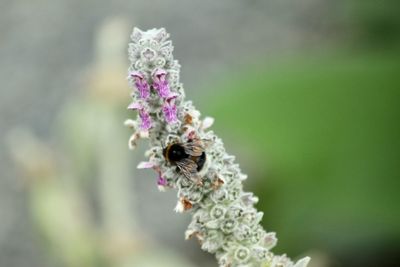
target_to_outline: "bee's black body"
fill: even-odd
[[[202,169],[204,165],[206,160],[206,156],[205,152],[202,152],[201,156],[197,158],[197,163],[196,161],[198,168],[197,166],[197,170],[198,172],[202,170],[200,169]]]
[[[204,151],[203,150],[199,156],[195,156],[188,153],[187,154],[187,149],[185,149],[184,145],[177,143],[170,145],[163,149],[163,155],[166,159],[168,161],[173,164],[178,166],[178,170],[183,168],[179,168],[183,162],[187,162],[189,160],[195,163],[197,172],[201,171],[206,161],[206,155]]]
[[[174,144],[170,145],[163,150],[163,154],[165,158],[171,162],[175,162],[189,157],[189,156],[185,151],[184,147],[179,144]]]

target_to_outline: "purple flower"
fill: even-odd
[[[158,177],[157,185],[162,186],[166,186],[167,184],[167,179],[162,177],[161,172]]]
[[[166,78],[167,73],[166,71],[161,69],[157,69],[153,74],[153,85],[154,89],[158,91],[159,96],[163,98],[167,98],[170,94],[170,90],[169,86],[168,81]]]
[[[143,109],[140,109],[139,112],[139,116],[141,120],[140,128],[143,130],[148,130],[152,127],[151,118],[148,112]]]
[[[139,90],[140,98],[145,99],[147,99],[150,95],[150,89],[148,84],[142,73],[136,71],[130,74],[131,77],[134,78],[136,88]]]
[[[151,118],[149,114],[145,109],[145,108],[141,103],[137,102],[132,102],[128,107],[128,109],[134,110],[138,110],[139,112],[139,116],[141,120],[140,129],[146,131],[151,128],[152,124],[151,122]]]
[[[163,110],[162,108],[166,121],[170,124],[173,123],[177,121],[177,108],[173,101],[166,101],[163,106]]]

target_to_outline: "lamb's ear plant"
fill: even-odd
[[[215,254],[220,266],[227,267],[306,267],[310,259],[306,257],[294,263],[285,255],[275,255],[269,250],[276,245],[277,239],[274,232],[266,232],[260,224],[264,213],[255,210],[254,205],[259,199],[251,193],[243,191],[242,183],[247,177],[240,169],[233,156],[226,153],[222,140],[209,129],[214,120],[210,117],[201,118],[200,113],[190,101],[185,100],[184,90],[179,80],[180,65],[172,56],[173,47],[164,28],[144,31],[135,28],[131,36],[132,41],[129,45],[129,57],[131,62],[128,78],[133,90],[132,94],[133,102],[127,107],[138,112],[137,120],[127,120],[125,124],[135,130],[129,141],[129,148],[134,149],[139,138],[149,138],[150,148],[145,154],[148,160],[139,164],[138,168],[151,168],[155,170],[159,189],[173,188],[177,190],[178,200],[175,210],[179,212],[190,212],[193,218],[185,234],[186,238],[197,238],[203,250]],[[171,159],[172,155],[168,156],[174,144],[183,148],[180,157]]]

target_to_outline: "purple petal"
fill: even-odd
[[[133,78],[138,78],[142,79],[144,78],[142,73],[138,71],[134,71],[129,75]]]
[[[130,74],[131,76],[135,81],[135,85],[139,92],[140,96],[140,98],[145,99],[147,99],[150,95],[150,88],[146,80],[141,72],[135,71]]]
[[[157,182],[157,185],[162,186],[166,186],[167,184],[167,179],[164,178],[160,175],[162,174],[159,174]]]
[[[161,69],[156,69],[153,74],[153,77],[157,77],[166,76],[167,72],[165,70]]]
[[[163,111],[165,118],[168,124],[169,123],[174,123],[176,120],[177,122],[177,108],[175,104],[168,102],[166,102],[163,107]]]
[[[163,98],[167,98],[170,94],[170,90],[169,86],[168,81],[166,78],[167,73],[166,71],[161,69],[158,69],[154,72],[153,77],[153,85],[154,89],[158,92],[159,96]]]
[[[147,99],[150,95],[150,91],[149,86],[145,80],[144,79],[142,80],[137,80],[135,83],[136,86],[139,91],[140,97],[140,98],[145,99]]]
[[[140,128],[143,130],[149,130],[151,127],[151,119],[149,114],[143,109],[142,108],[139,112],[139,114],[141,121]]]

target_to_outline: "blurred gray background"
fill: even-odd
[[[171,35],[175,49],[174,55],[182,65],[181,78],[189,98],[199,103],[200,110],[207,105],[207,98],[213,98],[214,84],[229,79],[229,72],[238,72],[256,64],[269,65],[269,61],[290,57],[304,51],[324,51],[333,46],[350,46],[361,40],[372,40],[370,45],[389,37],[380,31],[367,31],[368,36],[363,32],[364,10],[377,10],[367,5],[359,6],[357,1],[312,0],[296,1],[283,0],[269,1],[254,0],[240,1],[223,0],[188,1],[162,0],[154,1],[128,1],[124,0],[108,1],[46,0],[37,1],[19,0],[1,0],[0,5],[0,110],[0,166],[1,170],[0,189],[0,266],[8,267],[65,266],[62,262],[47,253],[41,234],[35,229],[21,172],[10,157],[5,136],[11,129],[22,126],[28,128],[41,140],[51,140],[51,147],[57,142],[53,137],[53,131],[59,117],[60,109],[67,103],[81,94],[84,77],[95,61],[96,34],[105,21],[115,18],[125,21],[129,28],[136,26],[142,29],[164,26]],[[205,266],[207,261],[212,266],[216,266],[211,257],[201,252],[194,241],[184,241],[183,234],[189,219],[187,215],[176,215],[173,211],[176,199],[175,192],[159,193],[155,186],[153,173],[134,170],[137,162],[141,160],[144,145],[130,155],[133,194],[131,205],[137,216],[139,228],[158,242],[191,260],[195,266]],[[124,113],[125,103],[121,107],[121,131],[125,131],[122,121],[133,114]],[[246,162],[245,156],[238,156],[244,169],[255,167],[250,162]],[[378,10],[372,16],[390,16],[388,9]],[[239,147],[228,141],[232,152],[241,151]],[[129,89],[125,90],[126,103],[129,104]],[[305,247],[301,254],[316,248]]]

